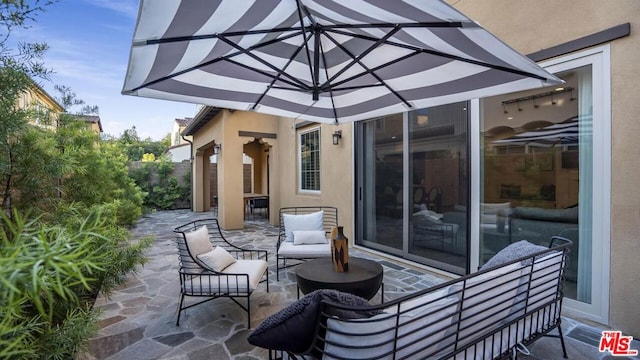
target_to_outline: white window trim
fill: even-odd
[[[600,190],[593,193],[592,235],[593,239],[592,272],[592,302],[588,304],[565,297],[563,311],[604,324],[609,324],[610,264],[610,242],[611,226],[610,221],[611,197],[611,102],[610,45],[607,44],[540,63],[543,68],[552,73],[568,70],[591,64],[593,75],[593,117],[602,120],[593,123],[593,146],[599,150],[594,152],[593,161],[593,187]],[[480,174],[479,151],[471,151],[471,233],[470,264],[472,273],[478,268],[480,228],[478,223],[479,215]],[[471,101],[471,123],[470,130],[472,134],[470,146],[474,149],[479,149],[480,139],[479,123],[480,119],[480,101],[476,99]]]
[[[318,137],[319,141],[318,144],[320,155],[320,164],[321,162],[322,153],[321,138],[321,126],[313,126],[315,127],[306,128],[297,132],[297,151],[296,153],[298,166],[296,171],[298,179],[298,192],[302,194],[320,194],[322,187],[322,180],[320,183],[320,190],[312,190],[302,189],[302,167],[301,144],[301,136],[314,131],[318,131]],[[320,175],[322,172],[322,167],[320,167]]]
[[[611,205],[611,102],[610,45],[607,44],[539,64],[551,72],[556,72],[588,65],[592,65],[593,79],[593,147],[599,151],[593,151],[593,188],[599,190],[593,192],[592,235],[593,239],[592,258],[592,302],[588,304],[571,299],[565,298],[564,303],[568,311],[604,324],[609,324],[610,264],[610,242],[611,226],[610,221]]]

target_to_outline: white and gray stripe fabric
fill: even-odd
[[[578,145],[579,127],[579,119],[575,117],[556,124],[549,125],[542,128],[517,134],[508,138],[499,140],[493,141],[494,144],[503,145],[525,145],[541,147],[550,147],[564,145],[571,146]],[[583,130],[583,135],[585,134]]]
[[[124,86],[122,94],[189,102],[223,108],[256,111],[281,116],[326,123],[347,122],[415,109],[560,83],[561,81],[506,45],[480,26],[444,2],[437,0],[252,0],[141,0]]]

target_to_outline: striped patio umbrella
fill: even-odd
[[[512,49],[476,23],[441,0],[141,0],[122,94],[189,102],[223,108],[254,111],[317,122],[341,123],[487,96],[561,83],[558,79]]]
[[[521,133],[504,139],[493,141],[492,144],[505,145],[525,145],[541,147],[550,147],[560,145],[578,145],[579,127],[579,119],[575,117],[566,120],[560,123],[554,124],[538,129]]]

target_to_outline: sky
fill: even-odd
[[[71,88],[78,98],[84,100],[87,105],[97,105],[104,133],[117,136],[134,125],[140,138],[150,137],[154,140],[159,140],[172,130],[174,119],[195,116],[199,105],[171,101],[121,95],[138,9],[138,0],[62,0],[46,8],[45,12],[37,14],[34,22],[30,22],[28,29],[14,29],[11,35],[13,41],[32,42],[46,42],[49,47],[44,59],[44,64],[54,72],[49,82],[36,79],[51,96],[58,96],[53,85],[63,85]]]

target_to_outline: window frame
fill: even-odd
[[[321,142],[321,126],[313,126],[300,129],[297,133],[297,151],[296,153],[298,165],[297,173],[298,181],[298,192],[306,194],[320,194],[321,190],[321,159],[321,153],[322,149]],[[313,132],[317,132],[317,140],[318,138],[317,147],[318,157],[317,170],[311,170],[318,172],[318,189],[303,189],[303,183],[304,175],[303,177],[302,158],[302,137]]]

